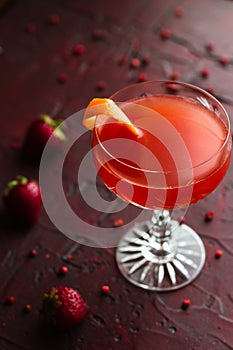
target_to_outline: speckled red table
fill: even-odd
[[[50,113],[64,119],[86,106],[92,97],[108,96],[120,88],[140,80],[174,78],[197,85],[215,94],[223,103],[232,118],[233,114],[233,57],[232,32],[233,2],[221,0],[189,1],[168,0],[160,2],[151,0],[125,1],[62,0],[40,1],[10,1],[0,11],[0,121],[0,187],[1,193],[9,180],[19,174],[38,179],[38,165],[22,160],[19,147],[28,124],[42,113]],[[36,225],[24,228],[7,216],[1,202],[0,209],[0,350],[39,350],[46,349],[95,350],[125,349],[148,350],[159,349],[220,350],[233,349],[233,274],[233,235],[232,231],[233,213],[232,195],[233,191],[232,165],[223,182],[215,193],[189,209],[186,216],[186,222],[198,231],[205,244],[207,256],[203,271],[192,284],[180,290],[162,294],[142,290],[128,283],[120,274],[115,263],[114,249],[93,248],[70,240],[55,227],[44,209]],[[88,315],[74,330],[59,332],[45,326],[41,313],[41,302],[44,292],[53,286],[61,284],[69,285],[79,290],[88,304]],[[85,211],[81,204],[72,166],[68,162],[64,179],[64,187],[70,202],[81,211],[87,222],[97,226],[112,227],[119,214],[100,215],[96,212]],[[89,149],[90,133],[84,136],[83,145],[76,150],[81,156]],[[132,206],[119,217],[124,219],[136,213]],[[204,221],[206,211],[214,211],[215,215],[211,222]],[[15,296],[15,302],[11,305],[4,304],[6,295]],[[65,276],[59,276],[57,272],[64,264],[69,270]],[[190,299],[191,303],[187,310],[180,308],[184,299]],[[105,284],[110,286],[109,294],[103,295],[100,288]],[[83,44],[84,51],[74,53],[76,44]],[[217,249],[224,253],[218,260],[215,256]],[[26,304],[31,305],[31,312],[24,313]],[[79,235],[85,243],[85,232],[80,230]],[[38,252],[33,258],[29,253],[33,248]],[[140,65],[134,64],[133,58],[138,58]]]

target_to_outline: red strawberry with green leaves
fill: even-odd
[[[30,180],[23,176],[17,176],[17,178],[9,182],[3,194],[3,201],[5,206],[10,214],[15,218],[21,222],[26,224],[30,224],[34,222],[38,219],[41,210],[42,204],[41,194],[39,185],[34,181]]]
[[[61,126],[62,120],[54,120],[49,116],[45,114],[41,114],[40,118],[31,123],[29,127],[26,132],[24,139],[22,148],[23,154],[29,158],[33,159],[37,159],[41,157],[42,153],[47,142],[53,134],[53,143],[55,148],[59,146],[66,138],[60,126]]]
[[[43,305],[42,311],[46,318],[53,323],[56,328],[64,330],[71,328],[77,324],[83,319],[87,312],[87,306],[79,292],[69,287],[63,286],[59,286],[51,289],[49,292],[44,294]]]

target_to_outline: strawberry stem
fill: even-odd
[[[18,176],[17,177],[17,183],[23,185],[25,185],[28,181],[29,180],[25,177],[20,175]]]
[[[26,177],[19,175],[15,178],[17,179],[12,180],[9,182],[8,182],[7,186],[4,191],[3,195],[6,196],[8,196],[9,192],[15,187],[18,185],[25,185],[28,181],[28,179]]]
[[[40,120],[41,120],[48,125],[53,129],[54,129],[54,135],[60,139],[60,140],[64,141],[66,138],[65,134],[63,132],[60,127],[63,121],[59,119],[57,120],[52,119],[49,115],[45,114],[41,114],[40,116]]]
[[[39,118],[39,119],[45,123],[53,128],[54,126],[54,121],[49,115],[45,114],[41,114]]]
[[[43,304],[44,308],[44,312],[49,316],[53,315],[56,309],[62,306],[62,302],[58,300],[59,296],[56,293],[56,289],[54,288],[52,288],[50,292],[44,294],[44,302]]]

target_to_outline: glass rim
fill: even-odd
[[[222,111],[226,118],[226,136],[224,141],[220,148],[213,155],[203,162],[192,167],[187,167],[182,169],[178,169],[179,172],[180,173],[191,170],[195,171],[194,170],[205,165],[217,156],[227,145],[231,132],[230,119],[226,110],[220,101],[211,94],[199,87],[195,85],[179,81],[165,80],[148,80],[150,81],[136,83],[128,85],[120,89],[110,96],[109,99],[111,99],[115,102],[119,102],[120,103],[125,101],[116,101],[115,98],[118,94],[136,87],[145,85],[149,86],[151,84],[173,84],[179,85],[194,91],[199,91],[203,95],[205,95],[215,102]],[[108,155],[117,162],[127,167],[136,171],[142,171],[149,174],[169,174],[176,173],[177,169],[175,170],[169,170],[165,171],[157,170],[144,169],[139,167],[133,166],[117,158],[106,149],[103,144],[99,137],[96,126],[98,118],[98,114],[96,117],[95,124],[93,131],[95,134],[99,145],[104,151]]]

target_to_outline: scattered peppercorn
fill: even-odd
[[[126,60],[126,56],[124,55],[120,55],[118,59],[118,64],[121,65],[125,64]]]
[[[180,72],[176,70],[174,70],[170,75],[170,79],[173,80],[177,80],[180,76]]]
[[[24,307],[24,311],[25,313],[29,313],[32,309],[32,305],[28,304],[27,303]]]
[[[58,274],[61,275],[66,275],[68,272],[68,267],[64,266],[61,266],[58,271]]]
[[[60,18],[58,14],[51,14],[49,18],[49,22],[54,25],[55,25],[59,24],[60,20]]]
[[[59,83],[63,83],[62,84],[66,82],[67,80],[67,75],[65,73],[61,73],[58,77],[57,79]]]
[[[215,258],[218,259],[223,255],[223,251],[221,250],[216,250],[215,254]]]
[[[184,14],[184,9],[180,6],[179,6],[175,8],[175,15],[178,17],[182,17]]]
[[[76,44],[73,49],[73,53],[79,55],[83,54],[86,48],[85,47],[83,44]]]
[[[168,39],[171,35],[171,30],[169,28],[165,27],[164,29],[163,27],[160,33],[160,37],[163,39]]]
[[[215,90],[216,89],[212,86],[208,86],[206,89],[206,91],[212,94],[214,94]]]
[[[107,294],[109,293],[110,289],[111,288],[107,285],[103,285],[101,288],[102,293]]]
[[[209,211],[205,213],[205,221],[208,222],[213,220],[214,216],[214,212],[213,211]]]
[[[166,86],[167,90],[172,93],[176,93],[179,89],[179,85],[174,82],[175,83],[170,82],[172,83],[167,83]]]
[[[5,303],[9,305],[10,305],[14,304],[15,300],[16,300],[14,296],[7,295],[5,298]]]
[[[210,70],[207,68],[203,68],[201,71],[201,75],[203,78],[207,78],[210,74]]]
[[[138,68],[141,64],[140,60],[137,58],[132,58],[130,62],[130,67],[133,68]]]
[[[37,254],[37,250],[35,249],[31,249],[30,253],[29,251],[29,256],[31,257],[35,257]]]
[[[74,256],[73,255],[69,255],[68,254],[67,259],[71,261],[72,260],[74,260]]]
[[[32,33],[36,31],[37,27],[35,23],[28,23],[26,26],[26,30],[28,33]]]
[[[114,225],[115,227],[119,227],[123,225],[124,223],[123,219],[119,219],[121,218],[117,219],[114,221]]]
[[[208,42],[205,46],[207,51],[212,52],[214,49],[214,43],[210,41],[211,42]]]
[[[21,147],[20,143],[16,142],[12,142],[10,145],[11,149],[16,150],[17,150]]]
[[[148,56],[143,56],[141,59],[141,63],[144,65],[148,65],[151,61],[150,57]]]
[[[184,299],[182,303],[182,309],[185,310],[189,307],[191,303],[190,299]]]
[[[143,72],[139,74],[138,78],[138,82],[144,82],[148,80],[147,73]]]
[[[95,40],[100,40],[104,38],[104,33],[103,29],[97,28],[93,30],[92,34],[92,38]]]
[[[100,91],[103,91],[106,87],[106,82],[104,81],[99,81],[97,84],[96,88]]]
[[[225,66],[226,65],[230,62],[230,60],[229,56],[223,55],[220,59],[220,63]]]

